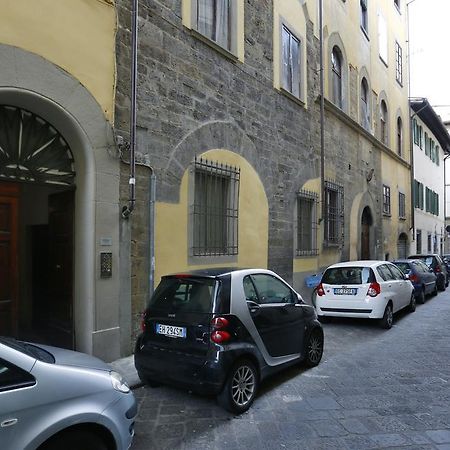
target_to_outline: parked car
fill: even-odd
[[[332,265],[326,269],[317,290],[316,308],[319,319],[325,319],[329,317],[345,317],[379,319],[381,326],[387,329],[391,328],[393,321],[393,314],[408,306],[411,312],[415,311],[416,303],[412,285],[398,267],[388,261],[350,261]]]
[[[137,340],[135,351],[135,365],[141,380],[150,384],[167,383],[186,387],[196,392],[216,395],[220,405],[230,411],[240,414],[249,408],[254,399],[261,381],[269,375],[285,367],[302,361],[309,366],[316,366],[321,360],[324,340],[322,327],[318,321],[314,308],[304,303],[301,296],[279,276],[272,271],[260,269],[208,269],[186,273],[164,276],[150,301],[143,318],[143,331]]]
[[[137,408],[134,396],[120,375],[112,370],[106,363],[94,357],[81,353],[53,347],[28,343],[0,336],[0,449],[5,450],[61,450],[107,450],[111,449],[125,450],[130,447],[134,433],[134,419],[137,412]]]
[[[436,282],[437,278],[432,269],[430,269],[422,260],[406,259],[392,261],[406,276],[414,286],[414,293],[418,302],[423,304],[427,295],[437,295],[437,286]]]
[[[445,290],[449,283],[449,277],[446,266],[440,256],[436,254],[421,254],[415,255],[408,256],[408,259],[415,259],[422,260],[427,266],[433,270],[437,277],[437,286],[438,290],[443,291]]]
[[[446,266],[447,270],[447,273],[450,278],[450,254],[444,254],[440,256]]]

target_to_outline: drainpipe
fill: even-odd
[[[155,269],[155,213],[156,191],[156,176],[154,172],[153,168],[150,168],[151,172],[150,179],[150,188],[149,211],[149,266],[150,264],[149,273],[149,301],[154,291],[155,281],[154,277]]]
[[[122,211],[122,217],[127,220],[135,208],[136,196],[135,182],[136,184],[135,172],[136,166],[135,161],[136,139],[136,95],[137,73],[137,69],[138,17],[138,0],[132,0],[132,20],[131,71],[131,82],[130,129],[130,164],[129,187],[129,200],[127,205],[123,206]]]
[[[319,25],[320,31],[319,35],[320,45],[320,50],[319,54],[320,62],[320,168],[321,190],[321,202],[322,206],[321,211],[321,221],[324,221],[326,213],[325,208],[325,156],[324,133],[324,79],[323,48],[323,0],[319,0]]]

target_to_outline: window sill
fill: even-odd
[[[191,34],[197,39],[201,41],[232,61],[236,62],[240,61],[238,55],[231,50],[229,50],[223,47],[217,43],[211,40],[196,30],[194,29],[190,29]]]
[[[295,258],[314,257],[318,256],[319,253],[317,249],[313,250],[307,251],[297,250],[296,251]]]
[[[391,213],[389,213],[383,212],[383,217],[389,218],[390,220],[391,216],[392,218]]]
[[[404,221],[406,221],[406,217],[399,217],[399,220]]]
[[[306,108],[306,104],[305,103],[301,98],[297,97],[293,94],[284,88],[280,86],[279,90],[280,92],[291,100],[293,101],[304,108]]]
[[[196,256],[190,255],[188,258],[188,264],[193,265],[202,265],[221,264],[225,264],[236,263],[238,260],[238,253],[233,255],[212,255]]]

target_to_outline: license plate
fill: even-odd
[[[167,325],[161,324],[156,324],[156,333],[175,338],[185,338],[186,336],[186,328]]]
[[[357,288],[334,288],[334,294],[337,295],[356,295],[357,293]]]

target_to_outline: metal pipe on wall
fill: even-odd
[[[155,213],[156,191],[156,175],[151,167],[150,184],[149,214],[149,269],[149,300],[153,294],[155,283],[155,229]]]
[[[320,47],[319,55],[320,61],[320,168],[321,190],[321,221],[325,224],[324,220],[326,215],[325,202],[325,155],[324,132],[324,74],[323,45],[323,0],[319,0],[319,25],[320,31],[319,35]],[[325,229],[324,231],[324,237],[325,235]]]
[[[129,187],[129,198],[128,205],[125,205],[122,209],[122,217],[126,219],[130,216],[134,209],[136,201],[136,191],[135,187],[136,181],[135,172],[136,166],[135,162],[136,140],[136,114],[137,106],[136,102],[137,68],[138,32],[138,0],[132,0],[132,22],[131,69],[131,91],[130,95],[131,99],[130,110],[130,164]]]

